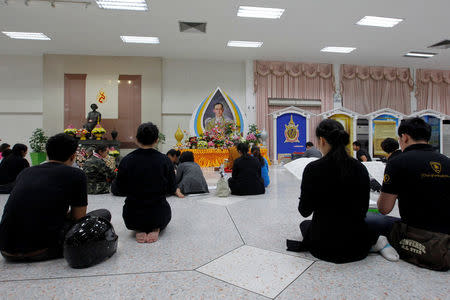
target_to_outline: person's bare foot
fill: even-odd
[[[145,243],[147,238],[147,234],[144,232],[136,232],[136,241],[139,243]]]
[[[176,193],[175,193],[177,197],[182,198],[186,197],[182,194],[180,189],[178,188],[177,187]]]
[[[153,243],[157,241],[159,236],[160,230],[161,229],[156,229],[151,232],[147,234],[146,238],[146,242],[149,243]]]

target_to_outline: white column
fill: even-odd
[[[273,136],[272,140],[273,144],[273,149],[274,153],[273,154],[274,160],[274,164],[277,165],[278,163],[277,145],[277,115],[273,115]]]
[[[309,138],[310,131],[309,133],[310,123],[310,115],[307,115],[306,118],[306,142],[310,141],[310,136]]]
[[[251,124],[256,124],[256,102],[254,90],[254,64],[253,60],[245,60],[245,75],[246,73],[245,80],[246,93],[245,102],[245,113],[247,117],[247,122],[248,122],[247,126]],[[265,129],[267,132],[267,128],[260,128],[260,130]]]

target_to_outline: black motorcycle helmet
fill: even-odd
[[[99,263],[112,256],[117,251],[118,238],[111,223],[104,218],[92,216],[85,216],[78,221],[66,234],[64,245],[64,256],[68,263],[73,268],[86,268]]]

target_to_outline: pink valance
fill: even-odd
[[[438,70],[422,69],[418,69],[416,73],[416,80],[418,84],[421,83],[427,83],[431,82],[437,84],[443,83],[450,84],[450,70]]]
[[[384,79],[390,81],[398,80],[408,84],[412,91],[414,84],[413,78],[411,76],[410,69],[408,68],[383,67],[348,65],[342,65],[341,70],[341,74],[342,78],[347,79],[351,79],[358,78],[362,80],[372,79],[378,81]]]
[[[264,77],[270,74],[279,77],[287,76],[295,78],[302,76],[309,78],[314,78],[319,77],[325,79],[334,78],[333,73],[333,69],[332,64],[307,63],[287,62],[264,61],[255,61],[255,74]],[[257,82],[255,79],[255,93],[257,89]],[[333,81],[333,90],[334,88],[334,79]]]

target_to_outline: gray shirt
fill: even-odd
[[[308,158],[313,157],[320,158],[322,157],[322,153],[314,147],[310,147],[312,148],[307,149],[303,155],[302,157]]]
[[[209,192],[207,183],[203,175],[202,171],[200,167],[197,163],[193,162],[185,162],[178,165],[176,178],[177,186],[181,191],[184,194],[205,193]]]

